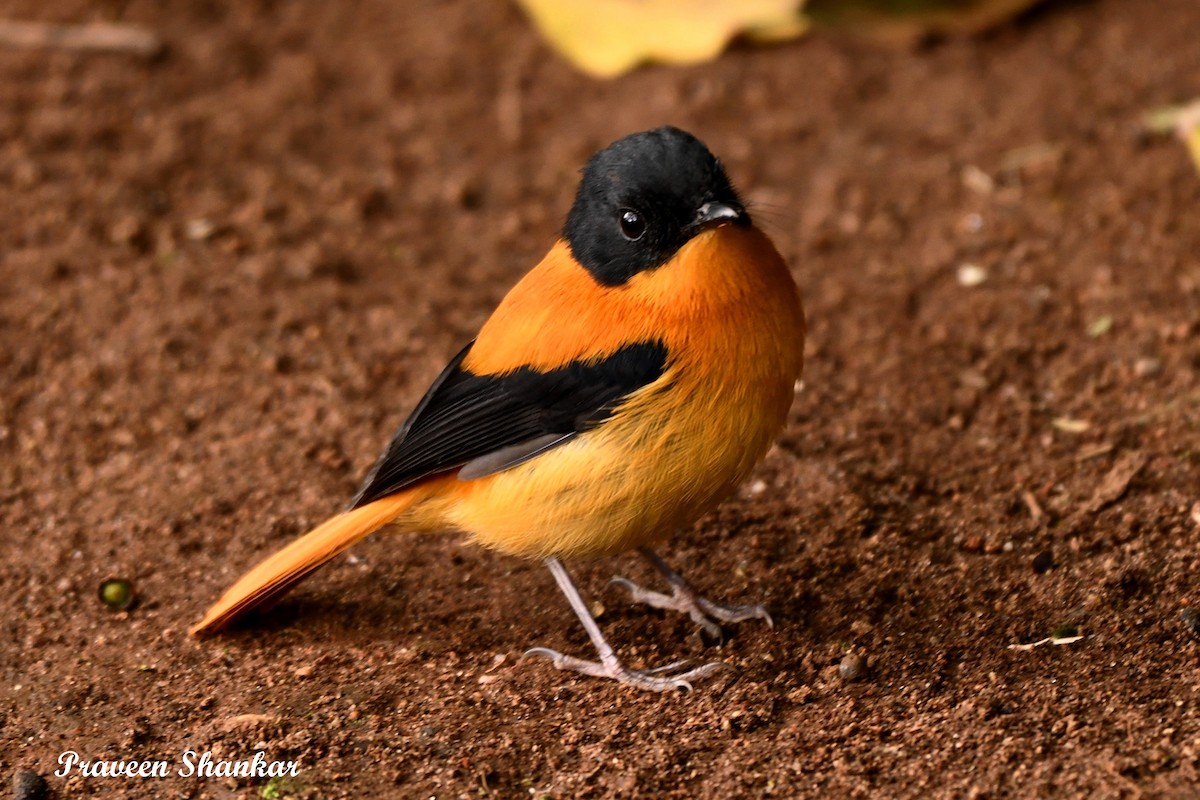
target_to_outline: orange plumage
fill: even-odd
[[[387,524],[406,531],[462,530],[482,545],[515,555],[545,558],[578,613],[577,594],[557,558],[643,549],[673,584],[672,598],[633,587],[637,598],[688,611],[700,624],[766,615],[759,609],[727,609],[701,599],[647,547],[708,512],[746,478],[784,424],[802,366],[804,320],[797,288],[778,252],[746,215],[719,166],[699,141],[675,129],[660,129],[623,139],[590,161],[563,239],[509,292],[460,359],[451,364],[389,447],[352,511],[339,515],[259,565],[228,590],[192,631],[208,632],[280,593],[359,539]],[[599,665],[544,650],[557,665],[654,689],[685,686],[709,667],[663,678],[626,669],[581,612],[602,657]]]

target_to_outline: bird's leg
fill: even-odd
[[[526,651],[525,655],[546,655],[558,669],[575,671],[595,677],[610,678],[626,684],[653,691],[676,689],[691,690],[691,680],[705,677],[726,665],[716,661],[685,671],[688,661],[679,661],[655,669],[639,671],[629,669],[621,663],[612,647],[606,640],[569,574],[559,559],[550,557],[545,562],[588,634],[599,655],[599,662],[588,661],[563,654],[547,648],[536,647]]]
[[[727,606],[713,602],[701,596],[680,574],[676,572],[659,556],[648,547],[640,547],[639,551],[667,580],[672,588],[672,594],[668,595],[644,589],[631,581],[622,577],[614,577],[611,581],[628,589],[633,600],[645,603],[656,608],[685,612],[712,637],[719,639],[722,635],[719,622],[732,623],[752,619],[763,619],[769,627],[773,627],[773,620],[763,605]]]

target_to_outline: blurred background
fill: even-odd
[[[796,796],[1075,797],[1186,796],[1200,790],[1198,547],[1200,540],[1200,229],[1195,100],[1200,97],[1200,6],[1194,0],[1050,2],[709,3],[389,2],[8,2],[0,6],[0,548],[0,772],[68,796],[147,796],[145,783],[54,778],[58,753],[71,748],[91,758],[176,758],[185,749],[302,759],[297,781],[165,780],[154,787],[181,797],[667,797]],[[517,660],[526,646],[587,647],[543,569],[447,538],[376,538],[359,546],[253,626],[217,641],[190,641],[185,627],[246,566],[341,506],[426,386],[557,235],[586,157],[619,136],[666,123],[694,131],[721,158],[804,287],[811,331],[805,377],[784,436],[747,488],[667,550],[702,590],[770,606],[776,630],[742,627],[720,646],[697,638],[688,621],[631,607],[605,583],[613,572],[646,579],[629,557],[576,565],[604,626],[634,665],[682,652],[732,662],[739,672],[685,697],[649,697]],[[135,600],[110,610],[96,593],[112,577],[128,582]]]

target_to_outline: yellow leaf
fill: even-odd
[[[703,62],[717,56],[736,35],[744,34],[760,40],[776,41],[801,35],[808,26],[799,12],[804,0],[518,0],[544,36],[575,66],[597,77],[614,77],[648,60],[679,64]]]
[[[1200,115],[1197,115],[1198,118],[1193,122],[1190,129],[1181,127],[1180,133],[1184,140],[1195,164],[1197,169],[1200,170]]]
[[[1143,118],[1143,126],[1152,133],[1165,133],[1173,131],[1183,140],[1197,169],[1200,170],[1200,99],[1184,105],[1159,108],[1146,113]]]

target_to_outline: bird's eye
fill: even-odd
[[[620,225],[622,233],[627,240],[634,241],[640,240],[646,231],[646,223],[644,217],[637,211],[630,209],[625,209],[620,212]]]

